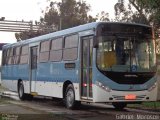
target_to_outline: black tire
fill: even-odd
[[[127,105],[127,103],[123,102],[114,102],[116,103],[112,103],[112,104],[116,110],[123,110]]]
[[[76,101],[75,98],[75,93],[74,88],[72,84],[69,84],[66,89],[65,94],[65,99],[64,97],[65,103],[66,108],[71,109],[75,109],[76,107],[76,109],[80,106],[81,102],[80,101]]]
[[[30,101],[33,100],[33,95],[29,94],[25,94],[25,99]]]
[[[18,85],[18,95],[20,100],[25,100],[26,96],[26,94],[24,92],[24,86],[22,81],[20,81],[20,83]]]

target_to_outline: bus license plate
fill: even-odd
[[[125,100],[135,100],[136,99],[136,95],[132,94],[128,94],[130,95],[125,95]]]

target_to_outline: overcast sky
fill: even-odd
[[[18,21],[24,19],[22,20],[28,21],[32,20],[33,21],[37,20],[39,21],[40,16],[43,16],[41,12],[43,10],[45,10],[45,8],[49,3],[45,2],[48,0],[0,0],[0,18],[3,17],[5,17],[6,20],[16,20]],[[97,15],[95,14],[102,12],[100,11],[105,11],[109,13],[111,18],[115,17],[114,16],[114,4],[119,0],[85,0],[86,2],[86,3],[90,4],[91,8],[91,10],[90,14],[93,16]],[[4,32],[0,32],[0,43],[12,43],[16,42],[16,40],[14,34],[15,33]],[[60,1],[62,0],[58,0],[56,1]]]

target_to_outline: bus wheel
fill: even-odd
[[[24,100],[26,96],[25,97],[24,89],[23,82],[21,81],[18,86],[18,93],[20,100]]]
[[[127,103],[123,102],[116,102],[111,104],[115,107],[115,109],[119,110],[123,110],[127,105]]]
[[[76,104],[75,98],[75,94],[74,89],[72,84],[69,84],[65,92],[65,104],[68,109],[74,109]]]

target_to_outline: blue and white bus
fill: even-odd
[[[3,48],[2,71],[2,85],[13,91],[17,91],[21,100],[37,95],[55,97],[64,99],[66,107],[71,109],[80,104],[81,101],[87,102],[112,103],[115,108],[122,109],[129,103],[137,103],[145,101],[156,101],[157,97],[156,61],[155,46],[155,42],[153,38],[152,28],[146,25],[126,23],[102,22],[95,22],[59,31],[41,36],[22,41],[17,43],[5,45]]]

